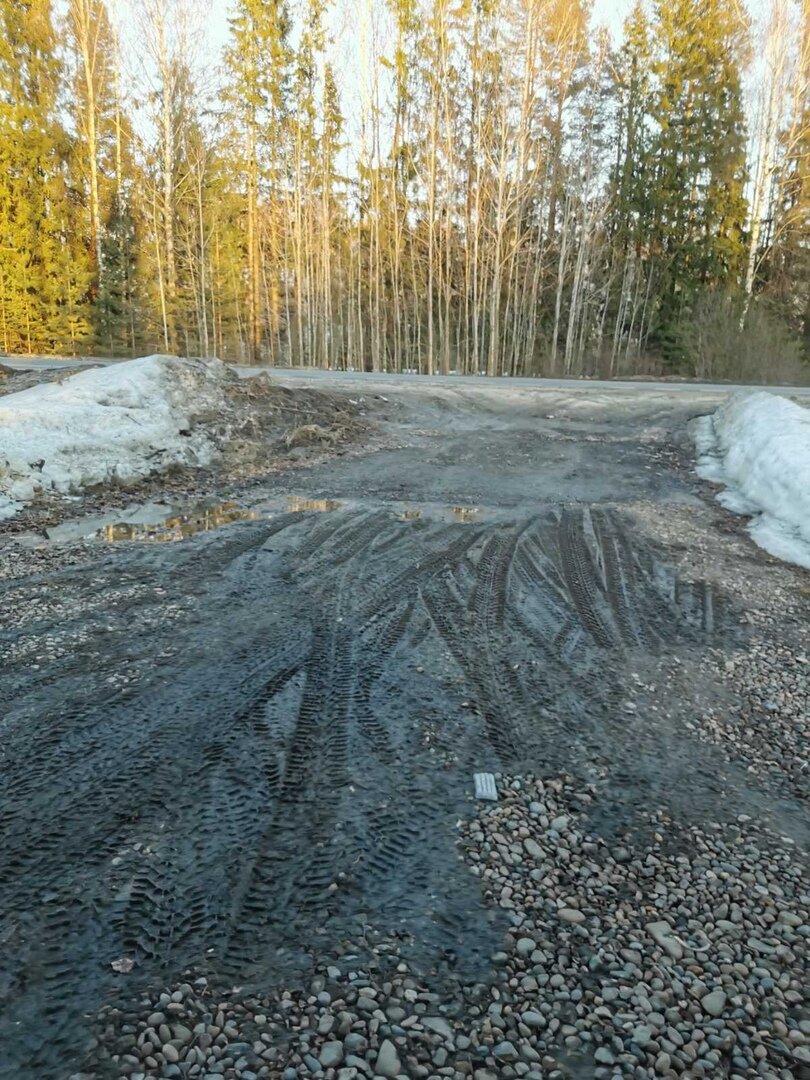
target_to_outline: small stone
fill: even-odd
[[[639,1047],[645,1048],[651,1041],[653,1037],[653,1032],[651,1027],[647,1025],[638,1025],[632,1032],[631,1037],[632,1041],[636,1043]]]
[[[446,1039],[451,1039],[453,1036],[453,1030],[450,1024],[443,1017],[427,1016],[422,1018],[421,1022],[424,1027]]]
[[[544,858],[544,852],[540,845],[533,838],[528,838],[524,840],[524,847],[528,855],[534,859],[540,861]]]
[[[803,921],[800,915],[790,911],[782,911],[779,915],[779,922],[791,927],[796,928],[800,927]]]
[[[527,1010],[521,1014],[521,1018],[524,1024],[531,1029],[544,1029],[547,1025],[547,1019],[543,1014],[535,1010]]]
[[[335,1017],[328,1013],[325,1013],[320,1019],[317,1026],[318,1033],[322,1035],[327,1035],[333,1030],[335,1023]]]
[[[504,1061],[512,1061],[517,1059],[518,1055],[517,1050],[511,1042],[507,1041],[502,1041],[494,1047],[492,1052],[495,1057]]]
[[[711,1016],[718,1017],[722,1014],[726,1004],[727,998],[726,994],[720,990],[715,990],[700,998],[702,1009]]]
[[[356,1055],[347,1055],[344,1063],[346,1067],[354,1068],[365,1074],[371,1074],[372,1072],[371,1066],[362,1058]]]
[[[669,924],[663,921],[647,923],[646,929],[655,942],[672,958],[676,960],[682,959],[684,952],[683,948],[680,943],[674,935],[673,931]]]
[[[165,1059],[168,1063],[179,1063],[180,1057],[178,1049],[170,1043],[167,1043],[162,1046],[162,1052]]]
[[[395,1045],[390,1040],[386,1039],[380,1046],[376,1062],[374,1067],[377,1074],[390,1078],[395,1078],[401,1073],[402,1069],[400,1060]]]
[[[323,1044],[320,1051],[319,1058],[319,1063],[323,1069],[335,1068],[342,1063],[344,1056],[344,1044],[339,1041],[328,1041]]]
[[[561,908],[556,912],[561,921],[571,924],[580,924],[586,920],[585,914],[577,909],[571,908]]]

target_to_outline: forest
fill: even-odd
[[[115,10],[102,0],[0,0],[0,351],[15,353],[127,356],[156,352],[212,356],[239,363],[496,375],[678,375],[763,381],[810,378],[810,0],[765,0],[754,16],[735,0],[653,0],[633,6],[618,36],[599,25],[587,0],[361,0],[343,7],[328,0],[233,0],[223,40],[201,47],[206,14],[198,0],[143,0]]]

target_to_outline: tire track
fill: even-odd
[[[511,525],[400,521],[386,510],[290,515],[158,550],[129,547],[104,558],[103,569],[117,598],[114,613],[104,611],[96,564],[63,572],[58,583],[71,649],[30,671],[30,650],[61,627],[41,618],[3,630],[0,675],[9,691],[0,737],[0,1036],[13,1047],[19,1080],[62,1078],[82,1016],[119,988],[109,961],[130,956],[142,981],[169,981],[190,965],[219,977],[266,982],[309,943],[348,940],[369,920],[432,947],[464,950],[470,930],[464,880],[456,874],[453,822],[484,751],[503,763],[568,764],[573,753],[599,761],[624,734],[620,703],[629,669],[625,652],[648,653],[663,646],[687,650],[723,624],[724,610],[706,586],[679,581],[615,510],[568,508],[546,510]],[[107,680],[131,672],[126,685]],[[19,581],[4,596],[22,595]]]
[[[590,634],[596,644],[604,648],[610,648],[618,642],[618,636],[605,617],[605,608],[597,581],[593,562],[585,538],[581,513],[567,509],[563,514],[560,525],[560,544],[562,559],[562,569],[569,593],[583,626]]]

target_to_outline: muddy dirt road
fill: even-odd
[[[305,981],[318,961],[351,947],[359,957],[390,939],[414,971],[485,983],[508,924],[502,911],[487,904],[457,849],[457,823],[470,815],[473,771],[560,775],[600,786],[600,801],[590,827],[607,842],[643,830],[651,808],[691,826],[749,815],[802,851],[808,839],[803,786],[783,748],[775,762],[753,739],[748,749],[701,730],[701,718],[740,710],[741,690],[722,675],[730,658],[745,656],[753,637],[806,649],[807,577],[758,552],[692,476],[686,423],[716,399],[694,395],[399,389],[376,406],[390,436],[388,448],[283,474],[242,496],[259,516],[174,543],[75,543],[53,567],[19,558],[1,583],[0,856],[0,1040],[4,1070],[18,1079],[139,1073],[110,1065],[94,1019],[99,1009],[175,983],[187,970],[220,985],[258,992]],[[146,1075],[207,1075],[162,1066]]]

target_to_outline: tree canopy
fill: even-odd
[[[766,19],[754,26],[735,0],[636,0],[617,43],[595,24],[587,0],[362,0],[351,8],[353,35],[336,44],[337,13],[331,0],[236,0],[218,86],[206,85],[194,56],[198,17],[191,0],[145,0],[125,33],[139,35],[134,64],[121,61],[118,28],[102,0],[70,0],[58,16],[50,0],[0,0],[0,348],[7,352],[134,354],[152,350],[210,355],[240,362],[501,374],[673,372],[757,380],[806,377],[810,353],[810,7],[807,0],[771,0]]]

